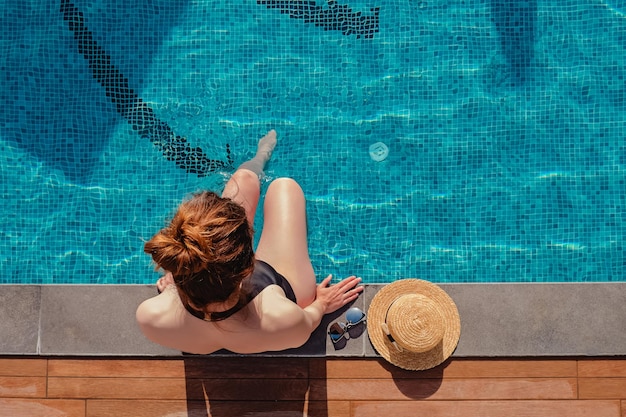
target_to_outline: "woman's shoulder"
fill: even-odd
[[[303,309],[286,297],[283,290],[278,286],[273,285],[265,289],[258,298],[256,305],[257,313],[261,321],[261,325],[265,331],[277,331],[296,326],[305,319]]]
[[[163,326],[167,320],[171,318],[176,302],[180,303],[177,293],[173,287],[167,287],[161,294],[143,301],[138,307],[136,311],[136,320],[142,329],[149,327],[157,328]]]
[[[166,347],[186,352],[203,354],[210,353],[222,347],[216,343],[214,326],[210,323],[197,319],[185,311],[175,290],[168,295],[167,289],[162,294],[144,301],[136,310],[136,320],[142,332],[149,340]]]

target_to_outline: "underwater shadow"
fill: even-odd
[[[108,54],[96,40],[93,34],[86,25],[83,13],[69,0],[61,0],[61,10],[70,30],[74,35],[79,52],[88,63],[93,77],[100,85],[104,89],[106,97],[115,105],[117,111],[141,137],[148,140],[159,149],[167,160],[175,162],[177,166],[200,177],[231,165],[229,145],[226,146],[229,162],[209,159],[200,147],[192,147],[186,138],[176,135],[166,122],[158,119],[153,111],[138,95],[130,85],[128,78],[123,74],[113,62],[113,58]]]
[[[523,84],[529,80],[531,67],[534,56],[534,49],[536,33],[537,13],[537,0],[529,0],[512,1],[508,0],[490,0],[490,6],[491,18],[499,35],[501,51],[506,61],[509,74],[509,82],[514,86]]]
[[[270,9],[278,9],[283,14],[287,14],[290,18],[303,20],[305,23],[312,24],[325,30],[331,30],[338,31],[347,36],[354,35],[358,38],[372,39],[375,34],[379,32],[379,21],[380,7],[369,7],[369,14],[364,15],[359,11],[355,12],[350,6],[343,4],[337,4],[336,0],[327,0],[327,7],[319,6],[316,1],[310,0],[293,0],[289,1],[275,0],[257,0],[257,4],[264,5]]]
[[[250,415],[279,415],[283,417],[324,417],[328,416],[326,393],[325,359],[310,358],[243,356],[215,356],[185,355],[184,361],[186,384],[186,396],[188,416],[199,417],[224,417]]]
[[[77,41],[64,20],[63,8],[74,4],[63,0],[44,5],[40,2],[34,2],[32,7],[22,2],[7,2],[0,18],[4,30],[1,38],[6,65],[0,66],[0,76],[5,82],[0,97],[0,124],[3,128],[3,137],[51,168],[62,171],[68,180],[84,184],[97,164],[113,130],[120,123],[120,116],[115,105],[96,81],[84,57],[77,51]],[[116,53],[113,58],[130,86],[141,88],[146,69],[173,26],[177,24],[187,0],[128,1],[114,0],[106,3],[105,15],[90,2],[75,0],[77,10],[83,10],[96,40],[110,53]]]

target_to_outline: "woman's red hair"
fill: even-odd
[[[211,303],[227,301],[235,292],[240,291],[241,283],[254,270],[253,232],[242,206],[229,199],[220,197],[212,192],[200,192],[181,204],[169,225],[160,231],[145,244],[144,249],[159,267],[172,273],[176,286],[183,302],[195,309],[202,309]]]

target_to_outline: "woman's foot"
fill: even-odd
[[[276,131],[272,129],[263,137],[259,141],[255,158],[260,157],[264,162],[264,164],[270,159],[273,151],[277,143],[277,138]]]
[[[239,169],[246,169],[251,171],[262,177],[264,168],[267,162],[270,159],[277,142],[276,130],[270,130],[266,135],[259,140],[255,157],[239,166]]]

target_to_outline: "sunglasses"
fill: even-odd
[[[331,340],[334,345],[343,339],[349,339],[349,330],[354,327],[366,321],[366,315],[363,311],[356,307],[353,307],[348,310],[346,314],[346,323],[340,322],[336,322],[331,325],[328,332]]]

